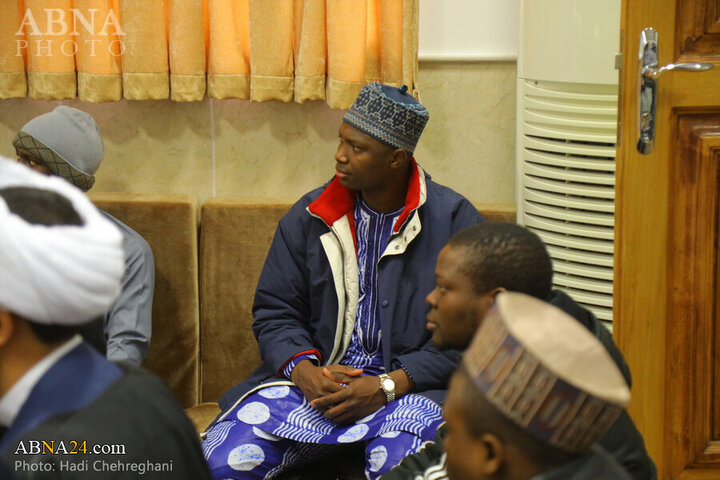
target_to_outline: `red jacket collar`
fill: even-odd
[[[323,191],[318,198],[308,206],[308,212],[321,218],[327,225],[331,226],[338,220],[347,214],[353,220],[353,211],[358,191],[350,190],[341,185],[336,176]],[[421,199],[421,185],[420,170],[413,156],[411,171],[405,203],[405,207],[395,223],[393,233],[397,233],[413,211],[419,206]]]

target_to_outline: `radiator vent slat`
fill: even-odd
[[[589,128],[581,128],[574,126],[567,126],[560,128],[548,123],[536,123],[524,122],[524,134],[559,139],[577,140],[590,142],[603,143],[608,143],[615,142],[616,134],[607,129]]]
[[[599,198],[589,198],[536,190],[527,188],[524,191],[524,199],[527,201],[566,208],[608,213],[611,215],[614,213],[614,203],[610,200]]]
[[[599,186],[588,184],[583,184],[571,183],[558,180],[553,180],[527,175],[524,179],[524,187],[534,188],[538,190],[579,196],[584,197],[592,197],[604,199],[610,199],[614,200],[614,186]]]
[[[526,201],[523,206],[525,213],[529,215],[562,221],[569,223],[576,223],[584,225],[588,225],[613,228],[614,224],[614,219],[613,215],[602,214],[580,210],[549,206]]]
[[[535,164],[574,169],[586,170],[613,173],[615,168],[614,158],[572,154],[566,153],[545,151],[536,149],[526,148],[524,154],[524,160]]]
[[[614,186],[614,175],[603,172],[597,172],[590,170],[585,171],[574,169],[561,168],[550,166],[538,165],[530,161],[526,161],[525,168],[525,174],[539,178],[556,180],[560,180],[571,183],[594,185],[605,185]]]
[[[571,155],[586,156],[602,157],[614,159],[616,152],[614,144],[601,144],[558,139],[546,138],[530,136],[526,136],[524,145],[527,149],[531,149],[548,152],[557,152]]]
[[[614,249],[613,242],[609,240],[605,240],[594,238],[589,238],[572,235],[564,235],[553,232],[545,231],[541,229],[527,226],[532,230],[547,244],[563,247],[573,248],[580,251],[595,252],[612,256]]]
[[[613,260],[611,256],[604,254],[598,254],[582,250],[571,248],[548,245],[548,250],[553,261],[573,262],[580,265],[593,265],[608,268],[613,268]]]
[[[610,281],[595,280],[567,274],[564,272],[557,272],[554,276],[554,282],[560,286],[571,287],[579,290],[583,290],[590,294],[606,294],[606,296],[598,295],[596,298],[599,303],[601,298],[603,303],[603,304],[609,307],[612,307],[612,282]]]

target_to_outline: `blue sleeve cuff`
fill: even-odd
[[[309,360],[313,362],[316,366],[319,365],[319,360],[317,356],[313,354],[304,354],[298,356],[294,358],[284,367],[282,371],[282,375],[288,379],[291,379],[291,374],[293,370],[297,364],[304,360]]]
[[[403,363],[396,359],[396,360],[393,361],[393,368],[396,369],[400,368],[405,371],[405,372],[412,381],[415,382],[415,380],[413,376]]]

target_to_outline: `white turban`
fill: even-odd
[[[119,294],[124,265],[121,233],[112,223],[105,219],[81,191],[60,178],[41,175],[0,155],[0,188],[25,187],[53,191],[68,199],[82,220],[84,225],[48,226],[28,223],[19,216],[11,213],[5,201],[0,196],[0,309],[14,313],[36,323],[73,326],[83,324],[105,313]]]

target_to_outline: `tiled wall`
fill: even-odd
[[[241,100],[208,100],[191,103],[176,103],[168,101],[123,102],[95,104],[76,101],[56,102],[14,99],[0,101],[0,155],[15,157],[11,142],[16,131],[30,119],[63,103],[85,110],[96,118],[105,142],[106,154],[93,191],[122,192],[186,193],[198,196],[200,203],[211,196],[234,196],[258,203],[288,203],[332,177],[338,128],[344,112],[330,109],[322,101],[301,104],[273,102],[257,103]],[[514,202],[515,63],[423,63],[419,72],[421,99],[430,112],[431,119],[416,151],[417,160],[438,181],[459,191],[475,203],[510,203]]]

